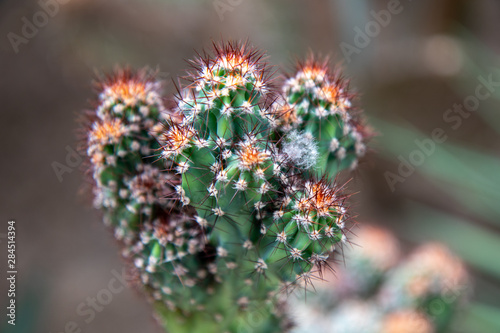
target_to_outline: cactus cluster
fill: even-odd
[[[282,307],[281,291],[306,284],[326,267],[329,253],[347,240],[351,215],[343,185],[335,181],[338,171],[353,165],[365,150],[367,133],[351,106],[352,94],[345,83],[325,63],[310,59],[297,67],[296,79],[285,82],[281,93],[261,52],[241,43],[222,43],[213,45],[213,50],[198,56],[179,85],[174,108],[165,108],[160,83],[145,72],[120,71],[98,84],[99,96],[97,110],[89,113],[86,145],[94,181],[95,205],[104,211],[104,219],[123,246],[123,254],[132,263],[139,283],[154,302],[160,321],[171,332],[281,332],[286,330],[288,321]]]
[[[346,249],[346,267],[335,272],[336,276],[315,285],[316,291],[307,294],[307,303],[302,299],[295,299],[290,309],[300,324],[292,332],[325,332],[352,333],[356,332],[377,333],[446,333],[454,316],[467,298],[470,283],[463,264],[443,245],[436,243],[430,243],[422,245],[416,249],[406,258],[402,256],[397,242],[393,235],[386,230],[365,225],[359,230],[357,240],[362,245]]]

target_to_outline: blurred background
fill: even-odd
[[[68,0],[52,1],[0,0],[0,117],[1,173],[0,192],[1,236],[5,237],[8,218],[17,221],[18,274],[17,289],[17,326],[8,332],[64,332],[71,321],[83,332],[162,332],[153,319],[148,303],[128,288],[113,295],[113,299],[87,324],[76,312],[80,305],[103,290],[123,265],[113,239],[102,223],[99,213],[91,208],[89,197],[82,194],[81,158],[74,152],[77,146],[77,118],[95,96],[91,86],[96,72],[109,72],[118,64],[129,64],[136,69],[146,65],[159,69],[159,75],[166,83],[166,94],[174,93],[173,81],[187,69],[186,59],[220,39],[248,39],[253,45],[268,52],[270,62],[277,70],[291,71],[296,57],[304,57],[309,50],[326,55],[341,63],[360,95],[358,106],[364,109],[371,125],[378,134],[371,144],[372,151],[362,162],[350,186],[358,219],[383,226],[395,233],[407,251],[429,240],[444,242],[464,260],[474,282],[474,290],[468,306],[456,320],[450,332],[499,333],[500,327],[500,2],[493,0],[402,0],[389,18],[373,14],[389,10],[391,1],[359,0],[276,0]],[[6,279],[1,278],[0,308],[5,309]],[[425,140],[438,131],[443,142]],[[2,311],[1,331],[7,331]],[[5,240],[1,238],[2,253],[6,253]],[[484,99],[474,98],[479,91]]]

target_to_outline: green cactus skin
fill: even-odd
[[[327,60],[320,61],[311,56],[304,62],[299,64],[294,75],[287,79],[283,87],[283,92],[286,103],[281,112],[284,116],[281,127],[284,132],[295,129],[311,134],[318,142],[320,159],[317,166],[321,173],[327,172],[334,175],[339,171],[347,168],[354,169],[358,163],[358,159],[364,155],[366,150],[365,142],[369,135],[359,116],[355,114],[352,102],[357,96],[350,91],[349,84],[341,75],[339,69],[333,70],[329,69]]]
[[[343,190],[333,179],[347,164],[325,150],[314,118],[308,119],[305,127],[295,126],[295,131],[284,126],[286,102],[276,91],[262,54],[244,43],[214,44],[214,51],[201,56],[192,63],[194,68],[185,79],[188,83],[180,87],[175,110],[164,110],[157,81],[150,77],[122,72],[102,83],[98,111],[90,119],[92,123],[88,136],[88,150],[95,182],[96,205],[104,210],[106,220],[124,245],[123,254],[134,263],[137,280],[154,304],[160,322],[169,332],[285,332],[289,324],[281,297],[281,291],[310,284],[315,274],[321,274],[331,250],[346,242],[350,215]],[[342,141],[349,153],[360,142],[359,138]],[[326,174],[328,163],[335,164],[335,169]],[[310,112],[316,114],[311,103]]]

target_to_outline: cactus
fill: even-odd
[[[337,272],[337,279],[335,279],[336,289],[344,294],[349,293],[355,293],[364,298],[372,296],[377,290],[388,271],[397,265],[401,255],[397,239],[389,231],[369,225],[365,225],[356,231],[358,240],[361,241],[359,246],[347,249],[345,255],[347,261],[346,265],[349,269],[342,269]]]
[[[394,269],[389,275],[380,292],[380,302],[385,309],[389,310],[400,308],[416,307],[424,310],[436,324],[436,330],[440,332],[445,331],[457,309],[466,297],[469,284],[469,278],[461,261],[444,246],[438,243],[427,243],[416,249],[411,255],[407,262]]]
[[[144,71],[135,74],[122,70],[99,84],[99,108],[88,116],[87,147],[93,177],[96,206],[104,211],[104,218],[122,244],[124,256],[133,264],[137,282],[153,302],[161,324],[170,332],[283,332],[288,328],[281,291],[309,284],[316,274],[322,274],[330,251],[347,241],[350,214],[344,187],[335,181],[337,173],[347,165],[324,149],[321,131],[349,133],[350,138],[341,141],[349,155],[355,145],[364,145],[365,131],[354,130],[350,108],[339,108],[331,115],[346,122],[333,126],[330,119],[319,127],[312,124],[322,119],[309,118],[299,126],[289,127],[283,110],[291,105],[277,90],[263,54],[243,43],[222,43],[192,61],[192,68],[180,83],[174,108],[164,108],[160,83]],[[328,173],[326,160],[336,168]],[[307,112],[318,113],[311,104]],[[304,89],[308,89],[308,82],[300,82]]]
[[[338,269],[335,277],[315,285],[315,292],[307,292],[307,304],[302,297],[294,299],[290,306],[290,312],[300,311],[306,315],[299,315],[300,323],[293,331],[297,333],[313,331],[318,332],[368,332],[379,333],[400,332],[433,333],[447,332],[451,322],[467,298],[467,292],[470,286],[467,274],[462,263],[443,245],[435,243],[424,244],[418,248],[407,258],[401,257],[396,239],[390,232],[376,227],[364,225],[359,231],[357,240],[361,245],[345,249],[346,267]],[[315,316],[307,315],[313,312]]]
[[[382,323],[382,332],[393,333],[430,333],[435,332],[436,328],[428,316],[421,312],[413,310],[403,310],[391,313],[385,316]]]
[[[381,324],[380,322],[383,315],[374,303],[367,302],[363,302],[355,300],[347,300],[341,303],[335,311],[331,315],[326,317],[330,320],[328,328],[323,331],[328,332],[349,333],[354,332],[379,333],[386,332],[381,330]]]
[[[371,134],[353,107],[353,102],[356,98],[356,94],[351,91],[348,80],[343,77],[339,68],[329,69],[328,59],[320,60],[311,55],[306,61],[299,63],[294,74],[287,79],[283,87],[285,102],[281,111],[282,115],[281,128],[285,131],[295,130],[304,131],[314,137],[318,141],[320,159],[317,165],[322,172],[334,173],[339,170],[347,168],[355,169],[359,158],[365,154],[366,148],[365,141]]]

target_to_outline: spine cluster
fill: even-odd
[[[193,68],[181,83],[174,108],[167,110],[163,106],[159,82],[143,73],[120,72],[100,84],[99,107],[89,117],[87,144],[95,186],[96,207],[104,209],[105,219],[124,246],[124,255],[133,262],[139,280],[155,303],[165,327],[188,332],[234,332],[249,325],[247,315],[258,313],[262,318],[252,329],[259,332],[283,331],[286,327],[278,295],[282,288],[308,283],[314,273],[322,273],[330,252],[347,240],[350,213],[343,187],[335,182],[337,172],[353,163],[362,153],[367,136],[352,111],[346,85],[330,76],[327,65],[310,61],[298,67],[295,80],[289,79],[283,86],[284,95],[280,95],[261,53],[244,44],[223,43],[192,61]],[[334,139],[339,142],[332,150]]]

